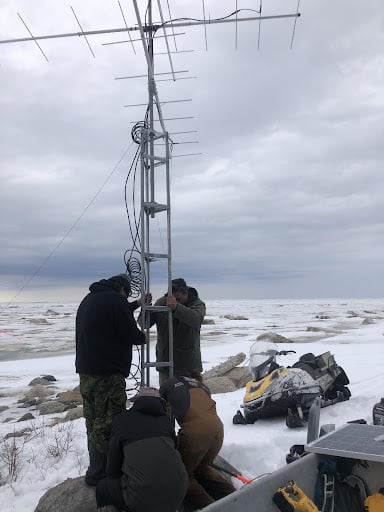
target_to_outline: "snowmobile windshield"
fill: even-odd
[[[273,343],[269,342],[256,342],[251,346],[250,351],[250,367],[254,382],[263,378],[270,373],[271,363],[274,363],[278,352],[277,347]]]

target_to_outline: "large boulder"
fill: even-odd
[[[47,386],[51,384],[51,381],[42,377],[36,377],[27,385],[31,386],[42,385]]]
[[[74,391],[68,390],[70,391],[61,392],[57,394],[58,400],[63,403],[66,404],[80,405],[83,404],[83,399],[81,393],[78,391]]]
[[[87,486],[84,481],[84,476],[72,479],[68,479],[56,486],[48,490],[40,499],[34,512],[96,512],[97,510],[95,492],[95,488]]]
[[[230,371],[225,374],[225,377],[229,378],[234,384],[237,389],[243,388],[253,378],[248,366],[241,366],[230,369]]]
[[[118,512],[114,507],[110,506],[97,509],[95,493],[95,488],[87,486],[84,481],[84,477],[79,477],[72,479],[68,479],[47,491],[40,499],[34,512]],[[219,455],[214,459],[214,464],[224,469],[223,475],[229,480],[232,479],[228,473],[229,471],[239,475],[239,471],[231,465]],[[182,507],[183,512],[187,512],[188,508]]]
[[[214,378],[219,377],[224,375],[235,367],[242,363],[245,360],[246,356],[243,352],[238,354],[230,357],[224,362],[207,371],[202,375],[203,381]]]
[[[222,317],[231,320],[249,320],[248,318],[241,315],[227,314]]]
[[[40,415],[52,414],[56,413],[60,413],[66,410],[66,406],[62,403],[61,402],[52,400],[53,401],[44,402],[38,405],[37,407],[39,411]]]
[[[70,409],[69,409],[64,418],[62,418],[62,422],[72,421],[83,417],[83,407],[78,407]]]
[[[231,392],[237,389],[235,385],[232,380],[225,376],[219,376],[221,377],[216,377],[205,380],[204,379],[204,383],[209,389],[212,394],[223,393]]]
[[[55,393],[55,390],[51,388],[46,387],[46,385],[40,384],[35,384],[26,392],[24,397],[27,402],[29,400],[27,399],[36,398],[45,398]],[[21,403],[24,399],[21,399],[20,401]]]
[[[275,343],[293,343],[293,341],[285,337],[274,332],[267,332],[260,335],[255,339],[258,341],[267,341]]]

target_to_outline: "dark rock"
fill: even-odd
[[[64,411],[66,411],[76,408],[77,406],[76,404],[70,403],[60,402],[63,403],[64,407]]]
[[[38,409],[41,416],[42,415],[51,414],[64,412],[65,408],[65,405],[58,401],[51,400],[38,405]]]
[[[22,404],[17,407],[19,408],[24,408],[33,407],[37,404],[37,400],[35,399],[22,399],[17,402]]]
[[[48,381],[51,382],[57,381],[57,380],[54,376],[50,375],[43,375],[42,377],[43,379]]]
[[[35,417],[29,412],[25,414],[22,417],[17,420],[17,422],[19,422],[35,419]]]
[[[15,438],[22,437],[29,434],[32,430],[31,428],[27,427],[20,431],[8,433],[4,436],[4,440],[11,438]]]
[[[77,408],[70,409],[62,420],[63,422],[72,421],[83,417],[83,407],[75,407]]]
[[[9,409],[9,406],[0,406],[0,413],[5,411],[5,410]]]
[[[29,322],[36,325],[47,325],[50,323],[44,318],[35,318],[33,319],[29,319]]]
[[[49,381],[41,377],[38,377],[34,379],[27,385],[31,386],[40,385],[47,386],[51,383]]]
[[[95,494],[95,488],[87,486],[84,481],[84,476],[72,479],[68,479],[56,486],[48,490],[40,499],[34,512],[96,512],[97,508]]]
[[[96,512],[96,509],[100,512],[117,512],[116,508],[109,506],[97,509],[95,496],[95,488],[87,486],[84,481],[84,477],[78,477],[73,479],[68,479],[56,486],[48,490],[40,499],[34,512]],[[227,472],[222,471],[222,475],[229,480],[231,480],[230,474],[228,476],[228,471],[235,474],[240,474],[240,472],[219,455],[214,459],[214,464],[226,470]]]

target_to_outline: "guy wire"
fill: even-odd
[[[133,141],[124,151],[119,159],[100,187],[92,198],[82,211],[81,213],[68,229],[64,235],[49,254],[30,276],[27,279],[12,298],[5,306],[1,306],[1,308],[8,308],[15,300],[19,295],[32,281],[40,272],[47,264],[52,257],[57,251],[78,224],[87,211],[95,201],[105,186],[112,176],[116,171],[128,152],[131,148],[133,144]]]

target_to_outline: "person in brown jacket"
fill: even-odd
[[[178,434],[178,448],[188,474],[189,482],[186,497],[188,504],[194,509],[200,509],[235,491],[234,486],[217,471],[211,465],[222,447],[224,432],[222,423],[216,412],[216,404],[210,395],[210,391],[201,381],[201,376],[199,372],[183,372],[184,376],[177,376],[167,379],[160,388],[160,395],[168,401],[180,427]]]

